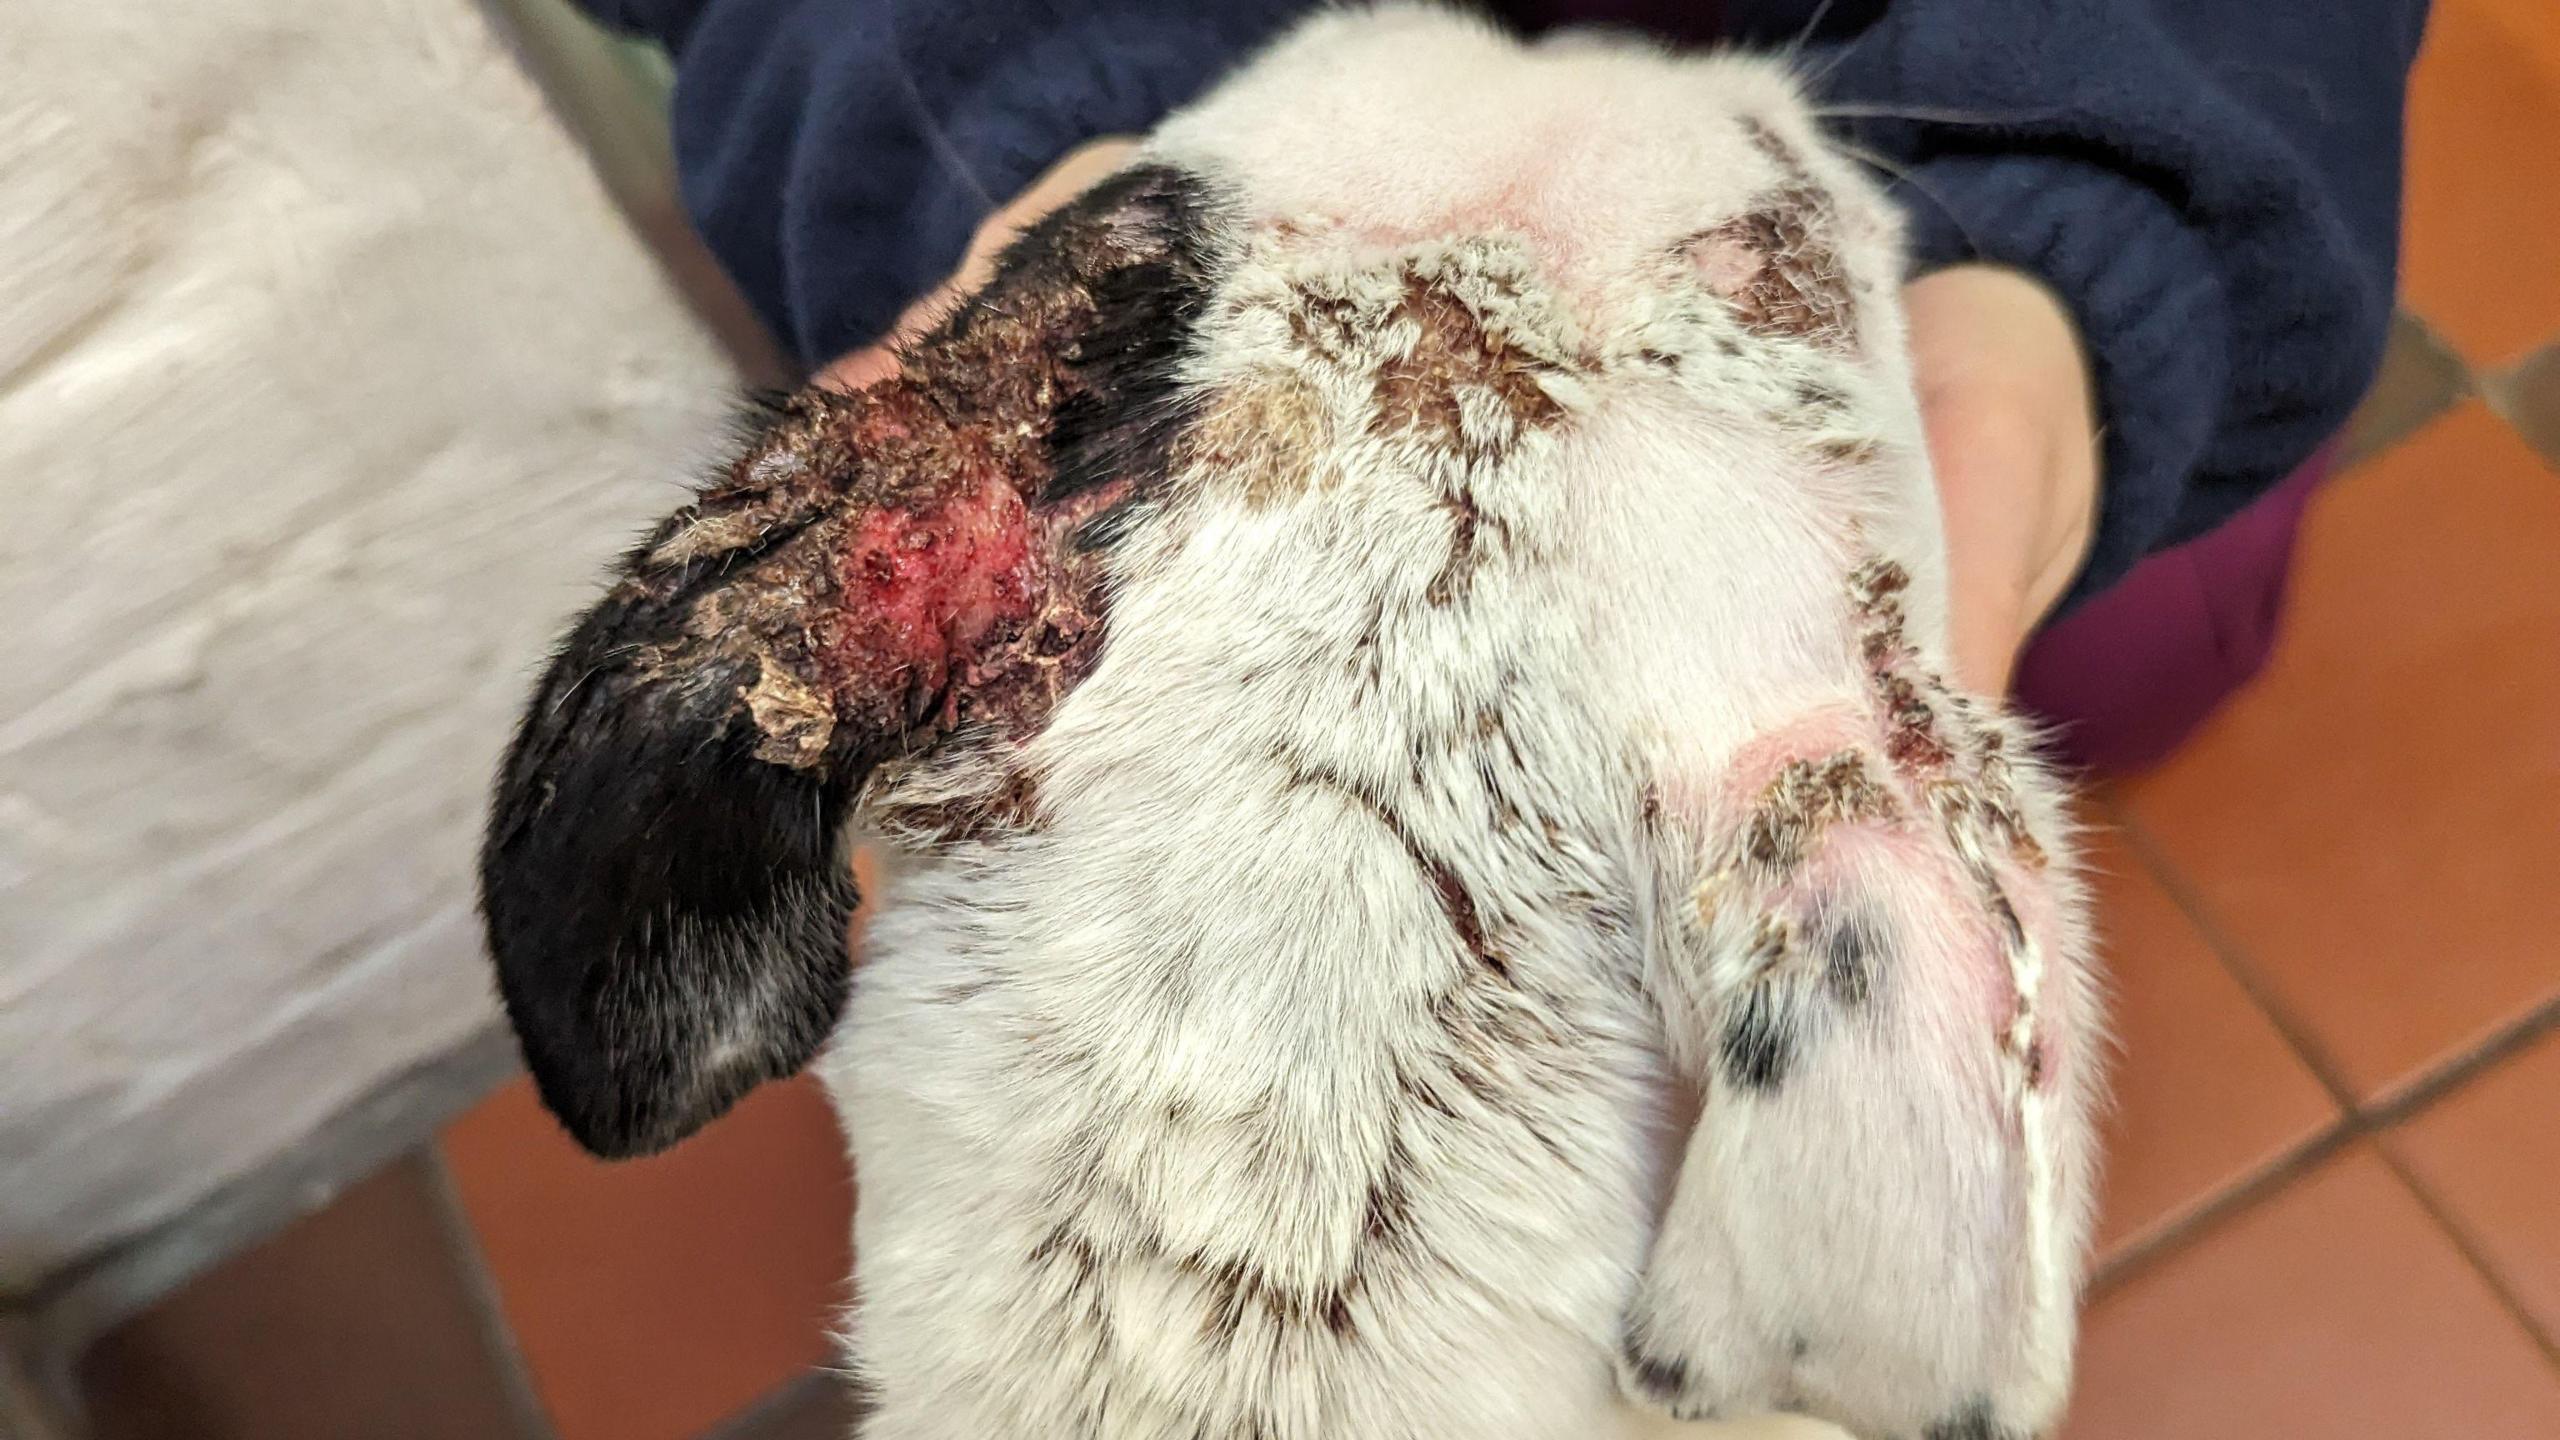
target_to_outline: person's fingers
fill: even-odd
[[[1140,144],[1133,138],[1113,136],[1092,140],[1063,156],[1019,195],[982,222],[960,266],[944,290],[961,294],[975,293],[991,277],[995,259],[1024,229],[1124,166]]]
[[[996,257],[1026,228],[1124,165],[1139,142],[1114,135],[1089,142],[1061,158],[1026,190],[988,217],[977,230],[959,265],[945,282],[907,308],[882,342],[851,353],[822,368],[812,381],[845,391],[859,390],[897,371],[896,347],[929,330],[956,300],[982,288],[991,277]]]
[[[815,374],[812,383],[848,393],[859,391],[895,373],[900,365],[896,353],[889,345],[878,345],[843,356]]]
[[[2088,365],[2069,313],[2047,287],[2019,272],[1974,264],[1938,272],[1909,286],[1905,295],[1916,380],[1946,528],[1955,663],[1961,680],[1994,694],[2008,685],[2018,651],[2076,574],[2092,532],[2098,477]]]
[[[1953,659],[1960,678],[1971,687],[1989,694],[2005,690],[2017,650],[2035,619],[2036,600],[2024,556],[2036,547],[2035,533],[2042,523],[2032,494],[2039,487],[2040,448],[2025,427],[1966,402],[1941,405],[1930,417],[1930,443],[1937,472],[1947,544]]]

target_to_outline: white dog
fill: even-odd
[[[1897,221],[1772,62],[1569,38],[1528,46],[1439,10],[1327,13],[1160,129],[1139,161],[1030,233],[987,291],[860,397],[805,393],[772,417],[733,468],[636,551],[541,686],[502,779],[483,877],[508,1006],[547,1100],[591,1147],[624,1154],[680,1139],[761,1080],[817,1062],[841,1109],[861,1181],[851,1361],[874,1391],[870,1440],[1607,1440],[1715,1418],[1795,1411],[1896,1440],[2010,1440],[2044,1432],[2064,1405],[2089,1203],[2096,1030],[2089,939],[2057,786],[1995,704],[1947,685],[1944,552],[1904,348]],[[877,841],[886,879],[846,1006],[847,837]]]

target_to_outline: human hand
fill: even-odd
[[[2091,539],[2096,515],[2099,462],[2090,366],[2074,322],[2059,298],[2037,279],[2011,269],[1972,263],[1934,272],[1904,290],[1918,394],[1947,534],[1954,666],[1960,681],[1983,694],[2005,693],[2021,648],[2077,574]]]
[[[943,284],[910,306],[883,341],[837,359],[814,376],[815,382],[848,391],[858,390],[896,371],[895,346],[929,329],[955,301],[977,291],[991,278],[996,257],[1024,229],[1122,166],[1139,144],[1132,138],[1113,136],[1090,141],[1063,157],[1021,194],[988,217],[977,230],[959,266]]]

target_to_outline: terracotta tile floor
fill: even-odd
[[[610,1165],[587,1158],[542,1112],[525,1081],[505,1090],[447,1131],[443,1151],[536,1388],[562,1440],[693,1440],[806,1370],[834,1360],[829,1334],[850,1267],[851,1198],[843,1152],[830,1109],[806,1080],[762,1089],[700,1135],[659,1157]]]
[[[2405,314],[2385,376],[2356,429],[2353,466],[2314,504],[2283,638],[2266,674],[2179,756],[2103,798],[2122,830],[2108,845],[2103,899],[2124,1049],[2104,1232],[2109,1248],[2088,1320],[2081,1390],[2066,1437],[2560,1437],[2560,910],[2560,420],[2560,171],[2560,8],[2541,0],[2442,0],[2414,93]]]
[[[2285,635],[2267,674],[2182,755],[2098,798],[2102,900],[2121,1042],[2098,1281],[2071,1440],[2401,1437],[2560,1438],[2560,846],[2560,160],[2560,5],[2551,0],[2440,0],[2413,97],[2404,319],[2386,377],[2355,429],[2352,466],[2314,506]],[[521,1091],[504,1095],[455,1130],[447,1151],[538,1384],[565,1440],[654,1440],[695,1434],[819,1359],[843,1270],[848,1197],[833,1129],[810,1092],[769,1093],[668,1158],[611,1171],[578,1158]]]

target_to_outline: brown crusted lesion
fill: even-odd
[[[1538,307],[1522,271],[1527,258],[1502,245],[1489,244],[1442,255],[1407,255],[1370,270],[1312,272],[1295,280],[1275,302],[1292,345],[1309,359],[1342,372],[1367,391],[1366,433],[1384,440],[1419,441],[1470,461],[1502,455],[1523,433],[1557,424],[1567,412],[1554,387],[1578,365],[1558,338],[1530,333]]]
[[[759,675],[742,698],[762,738],[755,752],[760,759],[792,768],[809,768],[822,758],[833,735],[837,717],[832,700],[768,654],[759,658]]]
[[[1942,779],[1956,757],[1956,746],[1941,727],[1940,703],[1945,694],[1944,682],[1924,669],[1908,639],[1902,597],[1909,587],[1909,573],[1890,559],[1872,558],[1851,573],[1849,589],[1859,634],[1859,646],[1873,697],[1884,724],[1886,753],[1898,772],[1924,786]]]
[[[643,564],[650,569],[671,569],[704,560],[724,560],[742,550],[762,549],[825,516],[839,498],[842,474],[857,458],[843,427],[847,411],[857,402],[833,391],[807,390],[786,398],[765,415],[751,443],[690,503],[665,522],[647,548]]]
[[[1866,822],[1894,822],[1902,816],[1902,805],[1889,782],[1876,774],[1864,752],[1850,747],[1820,757],[1791,760],[1769,781],[1753,804],[1729,853],[1692,891],[1691,901],[1701,926],[1714,925],[1728,895],[1747,885],[1746,893],[1764,894],[1794,881],[1825,835],[1837,826]],[[1771,930],[1772,916],[1757,916],[1752,936],[1755,969],[1775,964],[1791,946],[1792,932],[1782,924]],[[1775,946],[1764,958],[1758,951]]]
[[[1410,269],[1404,272],[1401,298],[1388,317],[1393,336],[1408,339],[1379,366],[1374,381],[1373,434],[1418,436],[1444,448],[1484,451],[1522,430],[1552,425],[1563,413],[1542,379],[1556,368],[1536,358],[1494,326],[1447,282]],[[1469,415],[1471,399],[1479,413]]]
[[[1818,188],[1800,185],[1781,189],[1762,206],[1700,234],[1689,243],[1711,283],[1745,329],[1756,335],[1804,340],[1828,350],[1848,352],[1855,344],[1855,296],[1835,241],[1830,201]]]
[[[1873,774],[1863,753],[1846,748],[1823,758],[1790,760],[1767,786],[1743,830],[1739,856],[1765,885],[1785,883],[1801,867],[1819,838],[1833,826],[1871,820],[1890,820],[1899,811],[1890,789]]]
[[[722,694],[757,735],[755,755],[771,764],[857,776],[964,723],[1015,736],[1033,731],[1098,654],[1104,558],[1069,538],[1132,490],[1126,452],[1166,431],[1156,411],[1170,382],[1127,357],[1168,341],[1205,289],[1192,210],[1205,203],[1194,182],[1168,171],[1131,171],[1057,212],[1007,256],[989,289],[903,353],[898,373],[856,394],[812,386],[779,403],[735,461],[632,556],[616,596],[632,615],[631,665],[689,705]],[[1111,428],[1119,471],[1094,482],[1060,472],[1079,451],[1066,426]],[[1113,344],[1090,348],[1089,336],[1112,328]]]
[[[1751,144],[1776,167],[1780,183],[1762,206],[1692,238],[1688,248],[1747,330],[1760,335],[1802,339],[1832,351],[1851,352],[1856,346],[1856,293],[1839,251],[1839,218],[1832,200],[1786,143],[1767,125],[1746,118],[1741,125]]]
[[[1849,594],[1858,632],[1860,653],[1885,730],[1887,751],[1897,770],[1919,787],[1952,828],[1961,848],[1979,850],[1985,840],[2032,870],[2048,862],[2026,823],[2001,732],[1984,722],[1938,673],[1925,666],[1908,637],[1903,601],[1910,575],[1897,562],[1873,556],[1850,574]]]

